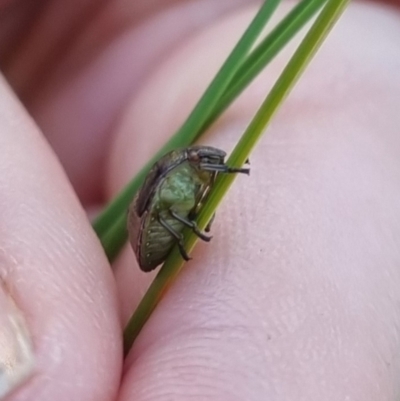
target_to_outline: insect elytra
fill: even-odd
[[[208,146],[193,146],[172,151],[162,157],[154,164],[130,206],[128,213],[128,229],[130,242],[142,271],[150,271],[164,262],[174,245],[178,245],[182,257],[186,260],[190,259],[186,252],[183,243],[182,231],[184,227],[189,227],[201,240],[208,241],[212,238],[200,232],[194,220],[214,183],[217,175],[221,173],[249,173],[249,168],[229,168],[224,161],[226,153],[219,149]]]

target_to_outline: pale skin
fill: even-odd
[[[251,176],[240,175],[214,220],[211,243],[200,243],[179,279],[168,292],[136,342],[122,370],[122,328],[154,275],[140,272],[131,250],[126,248],[112,271],[85,215],[116,194],[181,123],[256,9],[248,1],[206,0],[197,3],[184,1],[53,1],[35,12],[35,1],[0,1],[0,58],[7,81],[0,79],[0,269],[3,290],[10,294],[24,316],[33,344],[36,363],[30,380],[23,381],[6,401],[220,400],[316,401],[320,400],[395,401],[400,393],[400,255],[398,249],[400,234],[400,112],[400,11],[377,3],[353,3],[251,157]],[[281,57],[202,142],[230,151],[285,61]],[[54,150],[42,138],[47,137]]]

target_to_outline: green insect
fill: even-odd
[[[214,183],[218,173],[249,173],[249,168],[230,168],[223,162],[226,155],[224,151],[208,146],[192,146],[187,148],[175,150],[167,154],[154,164],[147,176],[141,188],[130,206],[128,214],[128,230],[131,244],[141,269],[146,272],[151,271],[165,260],[174,245],[178,245],[182,257],[186,260],[190,259],[183,245],[182,231],[185,226],[191,228],[198,237],[206,242],[212,238],[204,234],[199,230],[194,220],[201,206]]]

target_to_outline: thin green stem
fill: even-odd
[[[232,79],[232,83],[220,99],[213,113],[203,129],[205,129],[215,121],[252,81],[274,58],[284,47],[304,26],[317,12],[326,2],[326,0],[304,0],[296,5],[288,14],[270,33],[250,54],[238,70]]]
[[[262,135],[272,118],[299,78],[302,73],[313,57],[337,19],[344,10],[349,0],[329,0],[328,2],[300,45],[263,103],[232,153],[227,163],[231,166],[238,167],[244,164],[250,153]],[[173,282],[183,266],[183,261],[177,248],[174,247],[160,271],[154,280],[128,323],[124,333],[124,353],[128,352],[137,336],[164,293]],[[235,178],[232,174],[221,174],[218,179],[197,220],[199,228],[204,229]],[[185,230],[185,248],[190,252],[197,241],[197,237],[192,232]]]

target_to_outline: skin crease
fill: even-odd
[[[400,15],[397,9],[381,5],[355,3],[350,7],[252,155],[250,177],[239,177],[216,216],[211,244],[199,244],[190,263],[158,307],[135,344],[124,367],[124,376],[120,384],[121,325],[142,295],[152,276],[140,273],[129,249],[117,261],[115,274],[120,304],[118,308],[114,281],[102,251],[57,160],[10,87],[0,80],[0,148],[4,149],[1,161],[1,274],[26,317],[35,347],[37,365],[34,376],[6,400],[189,400],[396,400],[399,395],[400,282],[398,240],[400,234],[399,183],[400,178],[398,125]],[[118,69],[105,56],[114,43],[120,54],[134,46],[142,30],[172,9],[177,14],[176,25],[185,24],[186,2],[153,2],[143,21],[124,19],[134,34],[121,45],[120,36],[112,34],[104,47],[95,42],[96,53],[83,60],[79,50],[89,46],[91,27],[97,27],[96,18],[81,22],[85,35],[68,46],[69,57],[49,59],[49,76],[38,89],[23,89],[31,71],[17,68],[26,48],[37,53],[20,39],[18,49],[8,54],[2,69],[54,147],[86,207],[113,197],[183,120],[255,10],[249,6],[227,14],[215,9],[215,0],[201,6],[216,18],[183,40],[172,40],[169,53],[146,50],[148,59],[135,64],[118,57],[119,68],[126,74],[132,67],[135,78],[123,94],[106,92],[111,102],[119,98],[118,109],[110,104],[109,129],[95,137],[98,116],[94,113],[77,123],[72,117],[77,102],[97,101],[102,84],[107,89],[107,81],[93,79]],[[286,60],[287,51],[202,141],[230,151]],[[78,143],[72,138],[64,154],[59,148],[77,128],[81,136],[79,144],[88,153],[88,160],[75,160]],[[171,27],[166,22],[153,34],[164,41]],[[13,2],[0,2],[5,21]],[[60,13],[60,27],[76,26]],[[74,181],[73,166],[84,175],[81,182]],[[87,83],[84,101],[77,82]],[[105,168],[98,174],[93,173],[100,160]],[[72,68],[64,83],[60,72]],[[0,33],[0,49],[9,36]],[[12,11],[14,22],[25,12]],[[163,105],[154,119],[154,104]],[[105,17],[100,6],[94,15]],[[99,113],[109,109],[104,101]]]

